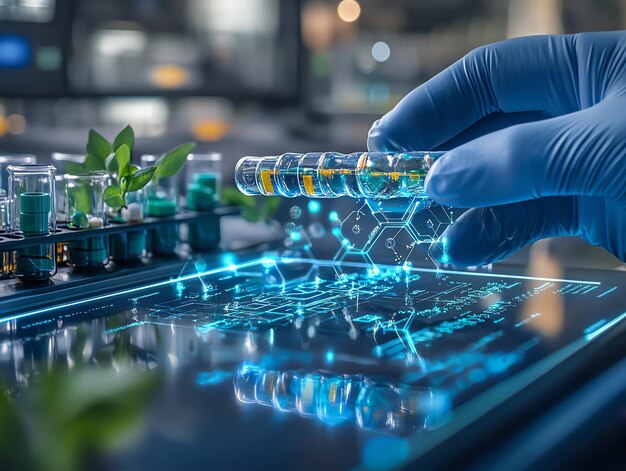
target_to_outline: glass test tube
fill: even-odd
[[[11,165],[7,167],[9,175],[9,191],[10,197],[13,202],[13,213],[11,217],[11,228],[13,232],[21,231],[25,238],[44,235],[54,233],[56,229],[55,198],[55,167],[50,165]],[[55,244],[44,244],[22,248],[16,251],[16,262],[12,275],[23,281],[38,281],[47,280],[56,273],[55,252]]]
[[[9,181],[7,167],[10,165],[29,165],[36,164],[36,156],[29,154],[0,154],[0,188],[6,190],[8,193],[9,187]]]
[[[4,234],[9,233],[11,229],[10,227],[11,201],[8,197],[4,189],[0,189],[0,237]],[[13,269],[15,253],[14,251],[5,251],[0,253],[0,279],[8,277]]]
[[[218,153],[209,153],[207,154],[190,154],[187,159],[185,174],[186,207],[191,210],[208,212],[206,218],[201,221],[188,224],[188,243],[195,250],[213,250],[217,248],[221,240],[220,219],[214,215],[214,210],[218,203],[221,189],[221,176],[222,154]]]
[[[75,175],[83,174],[84,172],[81,168],[84,163],[86,158],[86,154],[74,154],[54,152],[51,156],[52,161],[57,170],[57,173],[55,177],[56,183],[56,193],[55,197],[56,201],[56,212],[61,221],[65,220],[64,214],[66,209],[65,198],[65,181],[64,177],[66,174]]]
[[[96,228],[105,226],[107,221],[103,196],[105,188],[109,185],[110,177],[105,173],[93,173],[81,176],[64,174],[64,196],[65,206],[64,210],[67,226],[71,229],[81,229]],[[72,241],[67,243],[68,251],[68,264],[78,271],[95,271],[105,266],[109,259],[108,246],[108,236],[102,235]]]
[[[86,158],[86,154],[76,154],[53,152],[51,156],[52,161],[57,170],[55,177],[56,183],[55,182],[56,193],[55,197],[56,205],[56,213],[59,222],[65,222],[66,218],[65,213],[66,209],[65,194],[65,183],[64,174],[79,175],[85,174],[82,167]],[[66,263],[69,256],[68,247],[66,242],[60,242],[56,244],[56,260],[58,266]]]
[[[111,235],[109,239],[110,243],[110,258],[116,262],[121,263],[134,263],[140,261],[145,254],[147,243],[147,231],[143,229],[130,230],[130,229],[125,232]],[[122,209],[114,221],[119,222],[136,223],[144,221],[145,207],[145,188],[134,192],[131,192],[126,195],[127,207]]]
[[[146,188],[147,202],[146,206],[147,216],[154,217],[166,217],[175,215],[178,211],[179,194],[180,186],[180,173],[170,177],[155,177]],[[149,230],[148,245],[149,251],[157,255],[174,255],[178,244],[179,236],[179,228],[178,224],[172,224]],[[144,168],[152,166],[156,163],[160,156],[150,155],[141,155],[141,167]]]
[[[235,171],[235,181],[240,191],[247,195],[277,195],[289,197],[303,196],[319,198],[332,198],[346,196],[357,198],[384,199],[404,197],[428,199],[423,186],[426,175],[435,160],[441,156],[443,152],[411,152],[397,153],[375,152],[360,152],[349,154],[326,152],[325,153],[285,154],[281,156],[255,157],[245,157],[238,162]]]

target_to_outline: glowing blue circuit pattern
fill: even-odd
[[[143,328],[188,329],[200,338],[218,332],[245,337],[245,348],[255,349],[260,335],[273,349],[276,344],[291,351],[290,358],[307,358],[307,366],[328,366],[350,361],[383,365],[387,373],[396,370],[395,384],[434,388],[455,401],[460,401],[506,374],[512,373],[544,356],[558,345],[578,339],[591,340],[608,325],[613,325],[622,318],[619,288],[601,281],[536,278],[511,274],[448,271],[408,266],[374,266],[364,263],[266,257],[262,259],[239,263],[230,258],[222,268],[100,297],[96,300],[86,300],[47,310],[48,318],[25,319],[20,329],[40,328],[74,316],[105,316],[112,313],[129,312],[124,321],[105,330],[106,336]],[[222,380],[228,373],[198,376],[198,385],[205,385]],[[589,314],[603,312],[600,319]]]
[[[306,208],[312,221],[307,225],[302,223],[304,209],[294,204],[289,211],[291,221],[285,224],[286,238],[284,242],[287,256],[295,253],[315,260],[317,247],[334,247],[333,261],[358,261],[368,263],[372,268],[379,264],[409,266],[427,259],[433,266],[437,265],[427,252],[431,245],[438,243],[444,253],[444,262],[447,249],[445,238],[441,237],[445,229],[456,220],[451,208],[433,205],[427,200],[399,198],[390,200],[358,200],[348,205],[349,209],[344,208],[327,212],[320,212],[320,203],[316,200],[309,201]]]

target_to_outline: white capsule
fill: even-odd
[[[95,228],[102,227],[104,224],[104,222],[102,218],[93,216],[95,217],[89,217],[89,228]]]
[[[122,209],[122,218],[129,222],[138,222],[143,220],[143,206],[139,203],[135,202],[133,203],[129,203],[125,209]]]

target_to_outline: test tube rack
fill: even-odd
[[[0,319],[10,315],[36,309],[42,309],[53,304],[71,301],[88,296],[93,296],[127,288],[140,282],[145,283],[164,279],[185,270],[193,270],[193,259],[202,258],[207,264],[218,263],[222,256],[218,248],[212,251],[194,251],[183,241],[180,251],[174,256],[150,256],[131,264],[118,264],[111,262],[100,270],[92,273],[77,272],[69,267],[59,267],[57,274],[48,281],[35,283],[24,283],[12,278],[0,279]],[[201,222],[208,217],[219,219],[226,216],[240,215],[240,209],[235,206],[217,206],[214,210],[207,212],[184,209],[175,215],[164,217],[146,217],[142,222],[132,223],[123,223],[111,222],[105,227],[82,229],[70,229],[64,224],[59,223],[54,233],[40,236],[26,237],[19,233],[5,233],[0,231],[0,253],[13,251],[36,245],[47,244],[58,244],[101,236],[107,236],[138,231],[151,230]]]
[[[122,222],[110,222],[108,226],[86,229],[70,229],[63,223],[57,223],[56,233],[37,236],[25,237],[20,233],[6,233],[0,230],[0,252],[9,251],[36,245],[68,242],[74,240],[84,239],[95,236],[103,236],[123,233],[174,225],[185,223],[199,222],[209,216],[214,217],[221,217],[239,214],[239,208],[232,206],[219,206],[211,213],[187,210],[183,210],[179,213],[172,216],[162,217],[145,217],[143,221],[134,223]]]

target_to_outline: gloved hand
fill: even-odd
[[[481,265],[502,259],[535,240],[558,235],[578,235],[593,244],[601,245],[622,261],[626,261],[626,31],[555,36],[539,36],[514,39],[478,48],[409,94],[391,111],[373,125],[369,135],[368,148],[373,151],[450,149],[432,168],[425,182],[426,192],[440,204],[469,209],[430,247],[434,259],[458,265]]]

